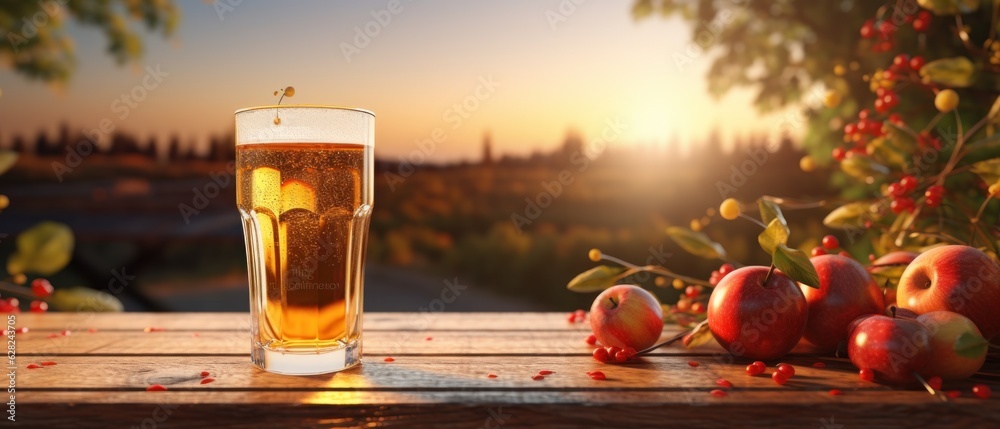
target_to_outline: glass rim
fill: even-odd
[[[287,104],[285,105],[265,105],[255,106],[237,109],[234,113],[236,115],[242,113],[260,110],[279,109],[305,109],[328,110],[334,110],[351,111],[363,113],[370,115],[374,118],[376,116],[374,112],[364,109],[352,107],[317,104]]]

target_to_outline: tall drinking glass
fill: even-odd
[[[373,202],[374,114],[363,110],[327,106],[283,105],[241,109],[235,113],[237,204],[242,218],[248,259],[252,340],[251,359],[255,365],[270,372],[302,375],[335,372],[359,364],[362,352],[362,324],[363,278],[369,223]]]

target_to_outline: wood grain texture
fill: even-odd
[[[365,361],[362,366],[333,375],[294,377],[265,373],[249,364],[248,315],[234,313],[176,314],[19,314],[16,326],[30,326],[30,332],[17,335],[17,421],[26,427],[68,428],[87,427],[225,428],[282,426],[293,427],[655,427],[726,428],[755,426],[781,428],[820,427],[1000,427],[1000,396],[985,401],[973,398],[969,392],[972,383],[986,381],[1000,392],[1000,375],[947,384],[944,388],[962,390],[964,397],[944,404],[922,391],[895,389],[861,381],[846,359],[812,355],[806,347],[781,360],[796,365],[796,375],[786,386],[778,386],[766,375],[751,377],[744,373],[745,361],[732,362],[715,343],[692,351],[675,346],[625,365],[600,364],[590,357],[591,348],[582,341],[589,327],[567,323],[562,313],[440,313],[426,316],[412,313],[372,313],[365,316]],[[727,397],[717,398],[709,394],[721,377],[734,384]],[[602,370],[609,379],[595,382],[585,374],[592,370]],[[53,360],[57,365],[28,370],[27,364]],[[168,386],[167,392],[146,392],[145,387],[154,383]],[[541,369],[556,371],[542,381],[530,379]],[[990,362],[983,372],[1000,374],[1000,363]],[[201,385],[201,371],[209,371],[214,382]],[[831,387],[845,391],[842,397],[827,394]],[[160,332],[142,332],[147,326],[167,329]],[[817,360],[826,363],[824,370],[811,367]],[[69,336],[58,335],[64,328],[73,331]]]
[[[717,388],[716,381],[723,377],[738,389],[760,389],[769,391],[822,390],[837,389],[889,390],[882,386],[860,380],[850,363],[831,361],[825,370],[809,367],[813,359],[791,358],[785,360],[796,366],[796,374],[785,387],[776,385],[768,375],[748,376],[741,365],[722,364],[703,359],[698,367],[690,367],[688,357],[662,356],[647,357],[624,364],[602,364],[586,356],[558,357],[507,356],[500,358],[489,356],[418,356],[398,357],[391,363],[378,358],[367,358],[361,366],[335,374],[299,377],[270,374],[249,365],[249,357],[169,357],[165,356],[96,358],[80,356],[53,357],[57,365],[30,370],[24,368],[31,360],[19,360],[20,386],[22,390],[44,389],[51,390],[100,389],[107,390],[144,390],[149,384],[161,384],[172,389],[203,390],[233,389],[318,391],[408,389],[416,388],[462,390],[535,390],[574,389],[635,390],[652,389],[666,391],[692,389],[707,391]],[[594,381],[585,372],[599,370],[606,374],[608,380]],[[539,382],[530,378],[541,370],[556,371]],[[210,372],[215,381],[205,385],[200,384],[202,370]],[[970,387],[966,382],[954,386]],[[491,372],[498,378],[487,378]]]
[[[26,326],[33,330],[60,331],[65,329],[85,331],[89,328],[104,330],[141,330],[146,327],[157,327],[172,330],[199,331],[224,330],[228,331],[249,329],[249,313],[71,313],[53,312],[44,314],[26,313],[17,315],[17,326]],[[364,314],[364,332],[384,330],[389,331],[418,331],[435,330],[552,331],[574,330],[589,331],[589,324],[575,324],[567,322],[564,313],[472,313],[450,312],[396,313],[375,313],[369,312]],[[667,327],[676,329],[675,325]]]

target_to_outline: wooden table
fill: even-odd
[[[156,313],[82,314],[17,314],[16,327],[29,327],[29,332],[16,335],[16,419],[20,427],[73,428],[85,427],[178,428],[377,426],[490,428],[507,427],[636,427],[667,426],[727,428],[757,425],[774,428],[943,427],[1000,427],[1000,378],[986,379],[998,393],[984,401],[970,395],[971,381],[944,385],[962,391],[962,397],[944,404],[923,391],[894,389],[861,381],[847,360],[794,353],[782,360],[796,365],[796,375],[786,386],[778,386],[766,375],[751,377],[744,373],[745,362],[727,363],[717,344],[691,351],[675,346],[623,366],[596,363],[583,339],[590,332],[586,324],[569,324],[562,313],[372,313],[365,315],[364,365],[335,375],[298,377],[269,374],[250,365],[247,313]],[[726,397],[716,398],[709,394],[721,377],[733,384]],[[607,375],[606,381],[594,381],[584,373],[599,369]],[[27,370],[27,364],[54,361],[56,365]],[[556,371],[542,380],[531,379],[540,370]],[[215,382],[201,384],[201,371],[208,371]],[[163,384],[168,391],[145,391],[150,384]],[[997,374],[1000,366],[992,362],[984,371]],[[828,394],[834,388],[844,391],[842,397]],[[811,367],[816,362],[825,362],[825,370]]]

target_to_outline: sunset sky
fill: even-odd
[[[598,137],[608,121],[617,120],[629,127],[616,144],[667,143],[676,135],[685,142],[705,135],[717,125],[725,135],[764,131],[778,119],[756,115],[750,105],[751,93],[738,91],[718,101],[707,95],[704,74],[711,61],[702,56],[679,68],[674,54],[684,55],[689,41],[689,27],[677,20],[652,19],[636,22],[630,14],[631,2],[585,2],[551,26],[561,0],[484,2],[403,1],[386,25],[377,24],[372,14],[385,9],[388,1],[345,2],[245,0],[221,18],[210,3],[181,1],[182,21],[173,38],[147,37],[147,53],[136,65],[119,67],[105,51],[105,39],[96,29],[69,26],[77,46],[78,68],[65,90],[58,94],[46,85],[0,68],[0,139],[7,141],[16,133],[31,134],[66,122],[79,129],[95,128],[102,118],[111,118],[117,128],[145,138],[174,134],[203,146],[209,135],[228,131],[236,108],[275,103],[272,91],[290,84],[297,88],[293,103],[345,105],[373,110],[377,115],[376,154],[391,159],[416,149],[414,143],[441,127],[449,136],[431,155],[436,160],[478,159],[483,132],[491,131],[497,152],[523,154],[560,145],[568,129],[578,129],[587,139]],[[147,65],[164,73],[163,81],[124,118],[111,104],[143,81]],[[379,33],[347,60],[344,49],[366,25]],[[481,81],[495,81],[495,90],[479,89],[480,99],[472,100]],[[459,113],[451,106],[465,102],[476,109]]]

